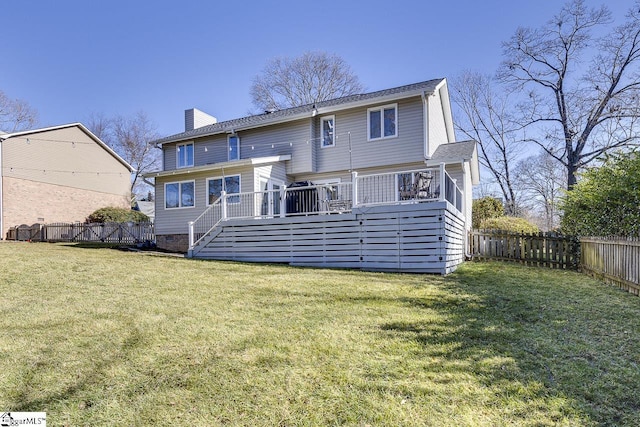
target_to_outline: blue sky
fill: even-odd
[[[245,116],[252,108],[249,90],[253,79],[271,58],[279,56],[297,56],[306,51],[325,51],[343,56],[369,91],[377,90],[442,77],[453,77],[466,69],[493,73],[501,61],[501,42],[508,39],[519,26],[539,26],[559,10],[561,2],[553,0],[369,1],[312,2],[302,1],[182,1],[1,0],[2,32],[0,39],[0,87],[9,97],[23,99],[39,111],[40,125],[47,126],[86,120],[92,112],[107,116],[130,115],[142,110],[154,121],[161,136],[181,132],[184,126],[184,109],[195,107],[224,120]],[[620,23],[631,1],[610,0],[606,2]],[[598,6],[602,1],[588,0],[589,5]]]

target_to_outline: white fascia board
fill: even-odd
[[[450,143],[456,141],[455,132],[455,128],[453,122],[453,118],[448,87],[446,83],[446,79],[442,79],[444,80],[437,86],[435,90],[440,92],[440,99],[445,121],[446,132]]]

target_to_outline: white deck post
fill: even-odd
[[[445,167],[445,163],[443,162],[439,164],[440,182],[440,187],[441,187],[440,191],[439,200],[441,201],[445,201],[446,199],[446,188]]]
[[[189,238],[189,250],[192,250],[194,246],[194,221],[190,221],[188,222]]]
[[[283,218],[286,216],[286,191],[286,186],[281,186],[280,191],[280,217]]]
[[[226,191],[221,191],[221,197],[222,201],[221,206],[221,219],[227,219],[227,202]]]
[[[352,171],[352,207],[354,207],[358,205],[358,199],[357,197],[358,193],[358,184],[357,186],[358,179],[357,177],[358,175],[356,171]]]

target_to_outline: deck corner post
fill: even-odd
[[[193,249],[194,245],[194,221],[190,221],[188,222],[189,238],[189,251],[191,251]]]
[[[446,179],[445,164],[446,163],[442,162],[439,165],[440,183],[441,191],[440,189],[439,200],[441,201],[445,201],[446,199]]]
[[[221,219],[227,219],[227,194],[225,190],[221,191]]]

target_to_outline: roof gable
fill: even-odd
[[[80,123],[73,123],[69,124],[61,125],[37,129],[0,134],[0,142],[15,137],[20,137],[62,129],[73,127],[77,127],[78,128],[93,140],[101,147],[127,168],[130,172],[134,172],[134,168],[114,151],[105,143]]]

